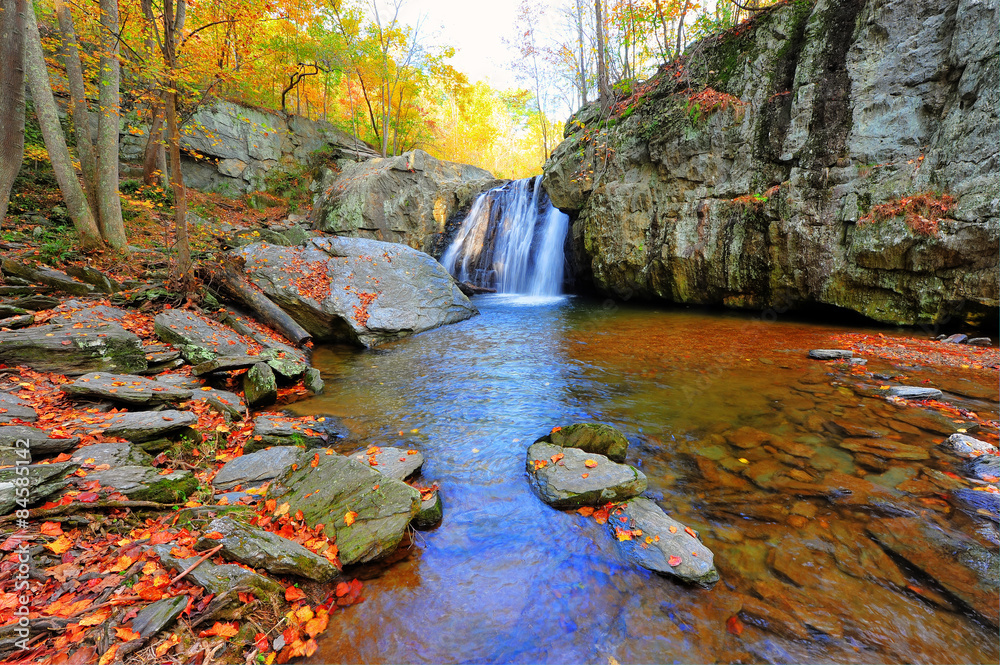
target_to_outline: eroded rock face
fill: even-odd
[[[618,298],[637,297],[783,311],[817,302],[847,308],[881,321],[904,324],[939,321],[960,308],[963,314],[994,311],[1000,302],[996,274],[1000,236],[998,216],[998,80],[996,3],[964,0],[865,3],[822,0],[816,3],[790,3],[760,14],[746,31],[701,42],[679,78],[666,70],[619,115],[602,119],[595,106],[585,107],[567,126],[568,136],[546,164],[544,185],[554,203],[572,218],[572,257],[578,279]],[[859,224],[874,206],[934,190],[955,198],[934,235],[919,234],[900,217]],[[696,92],[711,89],[728,95],[725,107],[690,107],[688,85]]]
[[[396,157],[376,159],[350,166],[323,192],[313,208],[312,221],[315,228],[341,235],[402,243],[428,253],[433,253],[436,238],[445,231],[445,223],[461,210],[468,209],[476,195],[496,183],[494,176],[481,168],[436,159],[422,150],[415,150]]]
[[[301,247],[290,248],[264,244],[248,245],[238,250],[250,280],[308,331],[317,342],[332,341],[359,344],[367,347],[466,319],[478,312],[441,264],[426,254],[400,244],[357,238],[330,237],[311,240]]]
[[[14,366],[25,365],[39,371],[51,371],[73,376],[95,371],[114,371],[129,372],[146,370],[147,363],[141,342],[136,335],[113,323],[91,322],[78,327],[68,324],[52,324],[0,333],[0,363]]]

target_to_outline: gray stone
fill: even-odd
[[[99,481],[102,487],[109,487],[133,500],[142,500],[163,503],[182,503],[198,488],[198,479],[188,470],[176,470],[164,475],[156,468],[145,466],[120,466],[101,471],[90,471],[84,481]]]
[[[92,323],[78,328],[68,324],[57,324],[38,326],[20,330],[0,332],[0,364],[15,365],[24,365],[39,371],[60,373],[73,376],[95,371],[126,372],[146,370],[147,364],[139,337],[115,324]]]
[[[142,442],[171,435],[197,424],[198,418],[194,413],[187,411],[166,410],[154,412],[127,412],[114,415],[105,422],[104,435],[121,438],[134,442]]]
[[[613,426],[602,423],[579,423],[554,429],[548,434],[539,438],[536,442],[550,443],[557,446],[577,448],[584,451],[603,455],[616,462],[624,462],[629,443],[625,436]]]
[[[822,360],[830,360],[851,359],[853,356],[853,352],[849,350],[825,349],[815,349],[809,351],[808,356],[809,358]]]
[[[947,448],[956,454],[962,457],[969,458],[982,454],[997,455],[998,451],[996,447],[989,443],[961,433],[956,433],[948,437],[941,445]]]
[[[975,337],[977,338],[972,338],[967,341],[967,344],[973,346],[988,347],[992,346],[992,339],[988,337]]]
[[[270,487],[269,495],[279,503],[288,502],[290,515],[302,510],[305,522],[312,527],[323,522],[328,533],[335,529],[340,561],[345,565],[369,562],[386,556],[396,549],[407,527],[420,508],[420,496],[417,490],[404,483],[384,476],[367,465],[340,455],[320,453],[315,467],[308,464],[288,474]]]
[[[893,386],[885,393],[891,396],[914,400],[935,399],[940,399],[943,395],[942,391],[934,388],[910,386]]]
[[[314,395],[322,394],[324,389],[324,382],[321,374],[319,370],[314,368],[309,368],[306,372],[303,379],[303,385],[308,391]]]
[[[247,526],[227,516],[213,519],[203,530],[203,534],[217,533],[223,535],[221,539],[208,538],[204,534],[194,546],[201,551],[222,545],[221,554],[226,558],[256,568],[260,568],[272,573],[294,575],[326,583],[338,574],[337,567],[327,559],[312,552],[295,542],[258,528]]]
[[[138,376],[103,373],[89,373],[63,386],[64,392],[75,398],[99,399],[145,406],[152,406],[164,404],[175,404],[191,399],[192,391]]]
[[[257,594],[259,598],[267,603],[275,596],[284,596],[284,589],[280,584],[264,576],[234,564],[216,564],[206,560],[188,574],[188,578],[211,594],[220,595],[228,591],[245,588]],[[171,544],[154,545],[149,549],[159,557],[160,561],[168,571],[172,569],[180,572],[185,570],[197,561],[200,557],[181,558],[170,555]]]
[[[1000,524],[1000,494],[989,491],[985,488],[979,489],[962,488],[953,491],[952,495],[962,510],[977,517],[983,517]]]
[[[0,392],[0,424],[10,423],[14,421],[27,422],[33,422],[37,420],[37,411],[21,398],[4,392]]]
[[[156,378],[159,383],[168,385],[173,387],[195,391],[204,388],[203,381],[195,377],[188,376],[183,374],[165,374]]]
[[[75,295],[88,295],[94,292],[94,286],[76,280],[65,273],[42,265],[35,267],[30,267],[12,259],[3,259],[0,264],[4,273],[17,276],[34,282],[43,284],[63,292]]]
[[[243,356],[218,356],[211,360],[197,365],[193,367],[192,372],[193,376],[200,376],[217,372],[225,372],[248,368],[262,361],[259,356]]]
[[[131,623],[131,629],[139,634],[143,639],[148,638],[171,626],[187,606],[188,596],[182,595],[157,601],[140,610]]]
[[[384,475],[399,480],[405,480],[419,473],[424,461],[424,457],[419,451],[412,449],[407,450],[402,448],[374,446],[349,456],[361,463],[368,465]]]
[[[209,361],[219,356],[247,356],[250,348],[248,342],[229,328],[221,324],[183,310],[172,309],[163,311],[154,318],[154,331],[160,340],[180,347],[183,357],[193,364]]]
[[[227,462],[218,472],[213,480],[213,485],[220,489],[228,489],[241,485],[250,485],[259,484],[283,475],[294,465],[303,465],[308,456],[301,448],[292,446],[276,446],[264,450],[248,453]]]
[[[262,414],[254,419],[254,433],[244,446],[244,453],[253,452],[269,446],[295,446],[301,448],[313,448],[327,445],[328,436],[319,431],[319,423],[312,417],[295,418],[271,414]]]
[[[231,392],[215,389],[202,389],[194,392],[192,399],[203,399],[218,412],[226,416],[230,420],[239,420],[243,418],[246,412],[246,407],[241,397]]]
[[[273,370],[266,363],[257,363],[247,371],[243,379],[243,387],[247,404],[251,409],[272,404],[277,400],[277,385]]]
[[[968,336],[964,334],[954,334],[947,337],[942,341],[945,343],[963,344],[967,342]]]
[[[18,479],[24,475],[18,473],[18,469],[27,468],[28,488],[28,505],[34,505],[66,487],[68,483],[66,475],[78,468],[78,464],[71,462],[60,462],[48,464],[33,464],[26,466],[0,468],[0,514],[8,514],[14,506],[17,495]]]
[[[303,247],[287,248],[261,244],[248,245],[237,251],[245,260],[248,278],[319,341],[346,342],[370,347],[395,339],[466,319],[475,314],[476,310],[441,264],[427,255],[402,245],[357,238],[326,237],[311,239]]]
[[[719,580],[719,575],[714,565],[714,554],[681,523],[671,518],[654,502],[645,498],[635,498],[612,510],[607,523],[608,528],[615,537],[619,549],[627,559],[645,568],[664,575],[674,576],[684,581],[708,586]],[[620,517],[625,517],[626,521],[622,522]],[[671,557],[677,557],[671,564]]]
[[[49,319],[49,323],[56,324],[70,324],[77,323],[88,324],[111,323],[120,325],[122,321],[128,314],[125,310],[107,305],[94,305],[80,300],[71,300],[63,303],[53,310],[53,316]]]
[[[418,530],[428,530],[433,528],[440,524],[443,518],[443,504],[440,491],[435,489],[432,495],[426,499],[422,498],[419,511],[412,521],[412,526]]]
[[[5,329],[12,330],[25,328],[35,323],[35,317],[31,314],[21,315],[0,319],[0,329]]]
[[[100,271],[89,266],[75,265],[66,265],[65,272],[71,276],[93,286],[97,292],[101,293],[110,294],[116,293],[122,290],[121,284]]]
[[[289,380],[294,380],[303,375],[310,367],[306,354],[302,351],[276,341],[269,341],[268,347],[263,350],[259,357],[277,374]]]
[[[965,463],[965,469],[969,475],[978,479],[995,483],[1000,476],[1000,456],[993,454],[988,454],[968,459]]]
[[[526,469],[531,487],[544,502],[556,508],[565,509],[602,505],[608,502],[623,501],[641,494],[647,488],[647,480],[644,474],[633,467],[615,462],[598,453],[588,453],[576,448],[566,448],[546,443],[535,443],[528,448],[526,459]]]
[[[127,443],[98,443],[80,447],[74,451],[71,461],[81,465],[86,464],[100,465],[107,464],[112,467],[131,466],[148,466],[152,461],[151,457],[144,451]]]
[[[80,442],[79,437],[57,438],[50,438],[47,433],[40,429],[28,426],[6,424],[8,425],[0,425],[0,446],[13,448],[20,446],[16,443],[20,440],[27,441],[33,458],[37,459],[43,457],[55,455],[71,450]]]

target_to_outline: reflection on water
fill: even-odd
[[[440,483],[446,515],[438,530],[417,534],[410,554],[365,583],[367,601],[335,616],[312,662],[365,663],[432,662],[737,662],[997,662],[997,632],[907,592],[877,568],[888,565],[863,532],[867,521],[878,518],[854,506],[834,506],[822,497],[794,496],[779,485],[762,490],[760,477],[747,475],[744,464],[821,483],[825,473],[868,474],[822,427],[830,419],[877,425],[908,418],[904,411],[831,384],[830,366],[805,359],[807,349],[828,346],[833,328],[783,322],[765,323],[741,317],[602,307],[572,298],[527,299],[514,296],[478,297],[482,316],[368,352],[336,348],[319,349],[314,360],[327,380],[327,394],[296,405],[297,412],[339,415],[352,434],[342,453],[364,445],[405,441],[425,453],[424,479]],[[715,555],[724,581],[710,590],[681,586],[622,561],[605,530],[591,519],[549,509],[530,492],[523,470],[525,448],[554,425],[595,419],[619,426],[633,441],[628,460],[648,474],[651,494],[674,516],[698,530]],[[762,449],[734,450],[725,435],[743,425],[762,430],[788,445],[804,446],[797,457]],[[768,633],[749,624],[739,637],[726,631],[726,623],[751,597],[781,610]],[[901,441],[929,447],[941,437],[909,433]],[[887,477],[905,479],[913,463],[891,462]],[[790,615],[806,636],[782,635],[781,620]],[[996,395],[976,408],[996,408]],[[969,531],[959,514],[947,517]]]

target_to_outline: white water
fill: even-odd
[[[564,245],[569,223],[568,217],[553,206],[541,187],[540,178],[519,180],[481,194],[474,203],[454,240],[440,261],[459,281],[467,281],[481,287],[494,288],[500,293],[523,294],[534,296],[558,296],[562,291],[564,268]]]

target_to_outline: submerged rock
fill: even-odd
[[[0,363],[13,366],[24,365],[39,371],[59,373],[74,376],[96,371],[107,372],[126,372],[143,371],[148,367],[140,338],[116,324],[91,323],[87,324],[53,324],[0,333]]]
[[[221,553],[224,557],[255,568],[261,568],[275,574],[288,574],[323,582],[333,579],[338,573],[336,566],[327,559],[312,552],[295,542],[258,528],[248,526],[228,517],[215,518],[204,528],[202,537],[198,540],[195,547],[200,550],[208,550],[222,544]],[[210,537],[206,534],[221,535],[221,538]]]
[[[809,358],[822,360],[830,360],[849,359],[853,358],[853,352],[849,350],[829,349],[815,349],[809,351],[808,356]]]
[[[478,312],[440,263],[427,255],[402,245],[357,238],[330,237],[311,240],[299,248],[286,248],[263,244],[247,245],[238,251],[244,259],[248,278],[319,341],[347,342],[370,347],[395,339],[466,319]]]
[[[615,537],[620,550],[627,559],[645,568],[664,575],[673,576],[685,581],[708,586],[720,580],[714,564],[714,553],[701,543],[692,530],[667,515],[654,501],[641,497],[632,499],[612,510],[607,523],[608,528]]]
[[[577,448],[586,452],[597,453],[617,462],[624,462],[629,444],[627,438],[618,430],[610,425],[602,423],[578,423],[568,426],[554,429],[548,434],[537,439],[535,443],[541,442],[559,446]]]
[[[644,474],[631,466],[617,463],[598,453],[588,453],[576,448],[567,448],[543,442],[532,444],[528,449],[526,459],[526,470],[531,487],[544,502],[558,509],[569,509],[621,501],[637,496],[647,489],[647,480]]]

